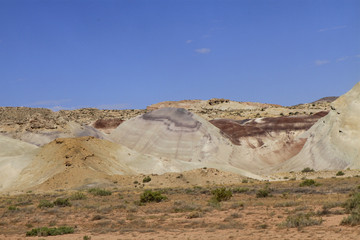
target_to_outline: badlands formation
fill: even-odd
[[[176,174],[193,175],[201,178],[199,169],[208,169],[208,174],[212,174],[213,183],[216,183],[216,176],[228,174],[229,178],[249,178],[262,180],[271,179],[280,172],[300,171],[308,166],[317,170],[331,170],[358,169],[360,165],[360,83],[357,83],[352,90],[339,98],[326,98],[312,103],[286,107],[270,104],[236,102],[224,99],[198,100],[189,100],[177,102],[165,102],[151,105],[145,110],[102,110],[94,109],[64,110],[57,112],[46,109],[0,107],[0,192],[10,192],[32,190],[79,189],[94,186],[133,186],[131,179],[140,174]],[[163,181],[159,186],[163,184],[177,184]],[[196,177],[190,178],[197,182]]]

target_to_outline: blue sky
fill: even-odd
[[[19,106],[44,107],[56,110],[86,107],[109,108],[144,108],[148,105],[167,100],[225,98],[237,101],[251,101],[289,105],[308,102],[327,96],[342,95],[360,80],[360,1],[340,0],[233,0],[192,0],[133,0],[103,1],[82,0],[61,1],[53,0],[0,0],[0,81],[1,85],[0,106]]]

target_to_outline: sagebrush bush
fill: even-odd
[[[345,202],[343,207],[345,208],[346,213],[350,213],[350,215],[342,220],[341,225],[352,225],[350,226],[360,225],[360,192],[357,192],[353,194],[352,193],[351,198],[350,198]]]
[[[41,208],[50,208],[54,207],[54,203],[48,200],[40,200],[38,207]]]
[[[259,189],[256,193],[256,197],[259,198],[265,198],[269,196],[270,192],[271,191],[267,188],[262,188],[264,189]]]
[[[213,199],[219,202],[228,200],[232,197],[232,193],[231,189],[227,189],[224,187],[220,188],[218,188],[211,191],[212,195],[213,195]]]
[[[160,191],[145,190],[140,196],[140,201],[141,203],[154,202],[160,202],[167,199],[167,197],[162,195]]]
[[[234,193],[244,193],[249,191],[251,189],[244,187],[236,187],[238,188],[233,188],[232,191]]]
[[[63,226],[62,227],[54,228],[43,227],[39,228],[32,229],[32,230],[27,232],[26,235],[27,236],[50,236],[61,235],[65,234],[74,233],[74,229],[73,227]]]
[[[306,179],[302,182],[301,182],[299,186],[301,187],[308,186],[318,186],[319,184],[314,181],[316,180],[310,179]]]
[[[112,194],[112,192],[104,189],[96,188],[92,188],[88,190],[88,192],[95,196],[108,196]]]
[[[143,183],[146,183],[151,181],[151,177],[149,176],[147,176],[143,178]]]
[[[288,227],[288,228],[299,227],[297,228],[302,227],[315,225],[319,225],[321,224],[323,220],[320,218],[315,218],[311,217],[314,215],[311,213],[296,213],[298,214],[291,215],[287,217],[285,221],[281,223],[281,226]]]
[[[75,192],[77,193],[73,193],[70,198],[72,200],[82,200],[86,199],[86,195],[84,193],[80,192]]]
[[[71,206],[71,204],[68,198],[60,198],[56,199],[54,202],[53,201],[54,205],[62,207]]]
[[[306,173],[309,172],[314,172],[314,169],[312,169],[308,167],[307,167],[305,168],[300,172]]]

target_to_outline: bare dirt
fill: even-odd
[[[267,239],[358,239],[360,232],[360,226],[345,226],[340,224],[343,218],[347,216],[341,205],[349,198],[349,194],[360,184],[360,177],[343,178],[319,179],[315,180],[321,185],[310,187],[299,187],[300,181],[271,182],[273,183],[259,182],[238,183],[224,186],[233,191],[233,195],[231,199],[216,204],[211,201],[212,195],[211,191],[220,185],[196,186],[157,189],[168,199],[159,203],[151,203],[139,204],[140,196],[144,189],[151,189],[150,184],[152,180],[142,189],[136,188],[131,189],[109,188],[111,195],[107,196],[95,196],[86,191],[81,191],[86,198],[72,201],[75,191],[63,191],[49,192],[45,194],[35,194],[31,192],[15,196],[0,196],[0,239],[40,239],[45,237],[25,237],[26,232],[38,227],[56,227],[66,225],[74,228],[74,233],[60,236],[46,237],[48,239],[82,239],[86,236],[96,239]],[[292,227],[286,225],[289,216],[294,216],[303,213],[311,214],[312,218],[320,221],[319,225]],[[53,201],[58,198],[70,198],[71,206],[64,207],[40,208],[38,206],[41,200]],[[271,194],[264,198],[256,197],[258,190],[268,188]],[[324,206],[331,206],[324,212]]]

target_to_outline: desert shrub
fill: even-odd
[[[360,225],[360,192],[357,192],[353,194],[352,193],[351,198],[350,198],[345,202],[343,206],[345,209],[346,213],[350,213],[350,215],[349,216],[344,218],[341,222],[341,225],[349,225],[351,226]]]
[[[308,167],[305,168],[300,172],[305,173],[310,172],[314,172],[314,169],[312,169]]]
[[[54,228],[50,228],[44,227],[32,229],[32,230],[27,232],[26,235],[27,236],[50,236],[61,235],[65,234],[74,233],[74,229],[73,227],[63,226],[62,227]]]
[[[50,208],[54,207],[54,203],[49,201],[50,200],[40,200],[38,207],[41,208]]]
[[[10,211],[15,211],[19,209],[17,207],[12,205],[13,206],[9,206],[8,209]]]
[[[92,188],[88,190],[88,192],[95,196],[108,196],[112,194],[112,192],[104,189],[96,188]]]
[[[71,204],[68,198],[58,198],[53,202],[54,204],[54,205],[62,207],[71,206]]]
[[[185,217],[189,219],[198,218],[202,217],[202,213],[201,213],[197,211],[193,212],[192,212],[188,215]]]
[[[232,191],[234,193],[244,193],[249,191],[249,188],[243,187],[236,187],[238,188],[233,188]]]
[[[342,171],[338,171],[336,174],[336,176],[342,176],[346,174]]]
[[[310,179],[306,179],[302,182],[301,182],[299,186],[301,187],[308,186],[318,186],[319,184],[314,181],[316,180]]]
[[[357,192],[353,194],[352,193],[351,198],[350,198],[345,202],[343,206],[345,209],[347,213],[351,213],[354,210],[360,210],[360,192]]]
[[[288,228],[299,227],[297,228],[308,226],[316,225],[320,225],[321,224],[323,220],[320,218],[313,218],[312,215],[314,214],[310,213],[296,213],[298,214],[291,215],[287,217],[285,221],[281,223],[281,226],[288,227]]]
[[[243,178],[242,183],[248,183],[248,179],[244,179]]]
[[[72,194],[70,198],[72,200],[84,200],[86,199],[86,195],[84,193],[80,192],[75,192],[77,193]]]
[[[83,235],[83,240],[91,240],[91,237],[86,235],[84,237]]]
[[[149,176],[147,176],[143,178],[143,183],[146,183],[151,181],[151,177]]]
[[[213,196],[213,199],[219,202],[228,200],[232,197],[232,193],[231,189],[227,189],[224,187],[215,189],[212,191],[211,192]]]
[[[327,215],[331,213],[330,209],[341,206],[342,205],[344,204],[341,202],[329,202],[331,203],[327,203],[323,205],[321,210],[317,211],[317,215]],[[339,213],[339,212],[340,211],[336,212]]]
[[[167,197],[162,195],[160,191],[145,190],[140,196],[140,201],[141,203],[154,202],[160,202],[167,199]]]
[[[349,216],[345,217],[341,222],[341,225],[348,225],[353,226],[360,225],[360,209],[359,208],[352,210],[352,211]]]
[[[269,188],[268,187],[264,187],[266,188],[260,189],[256,192],[256,197],[259,198],[265,198],[269,196],[270,192]]]

